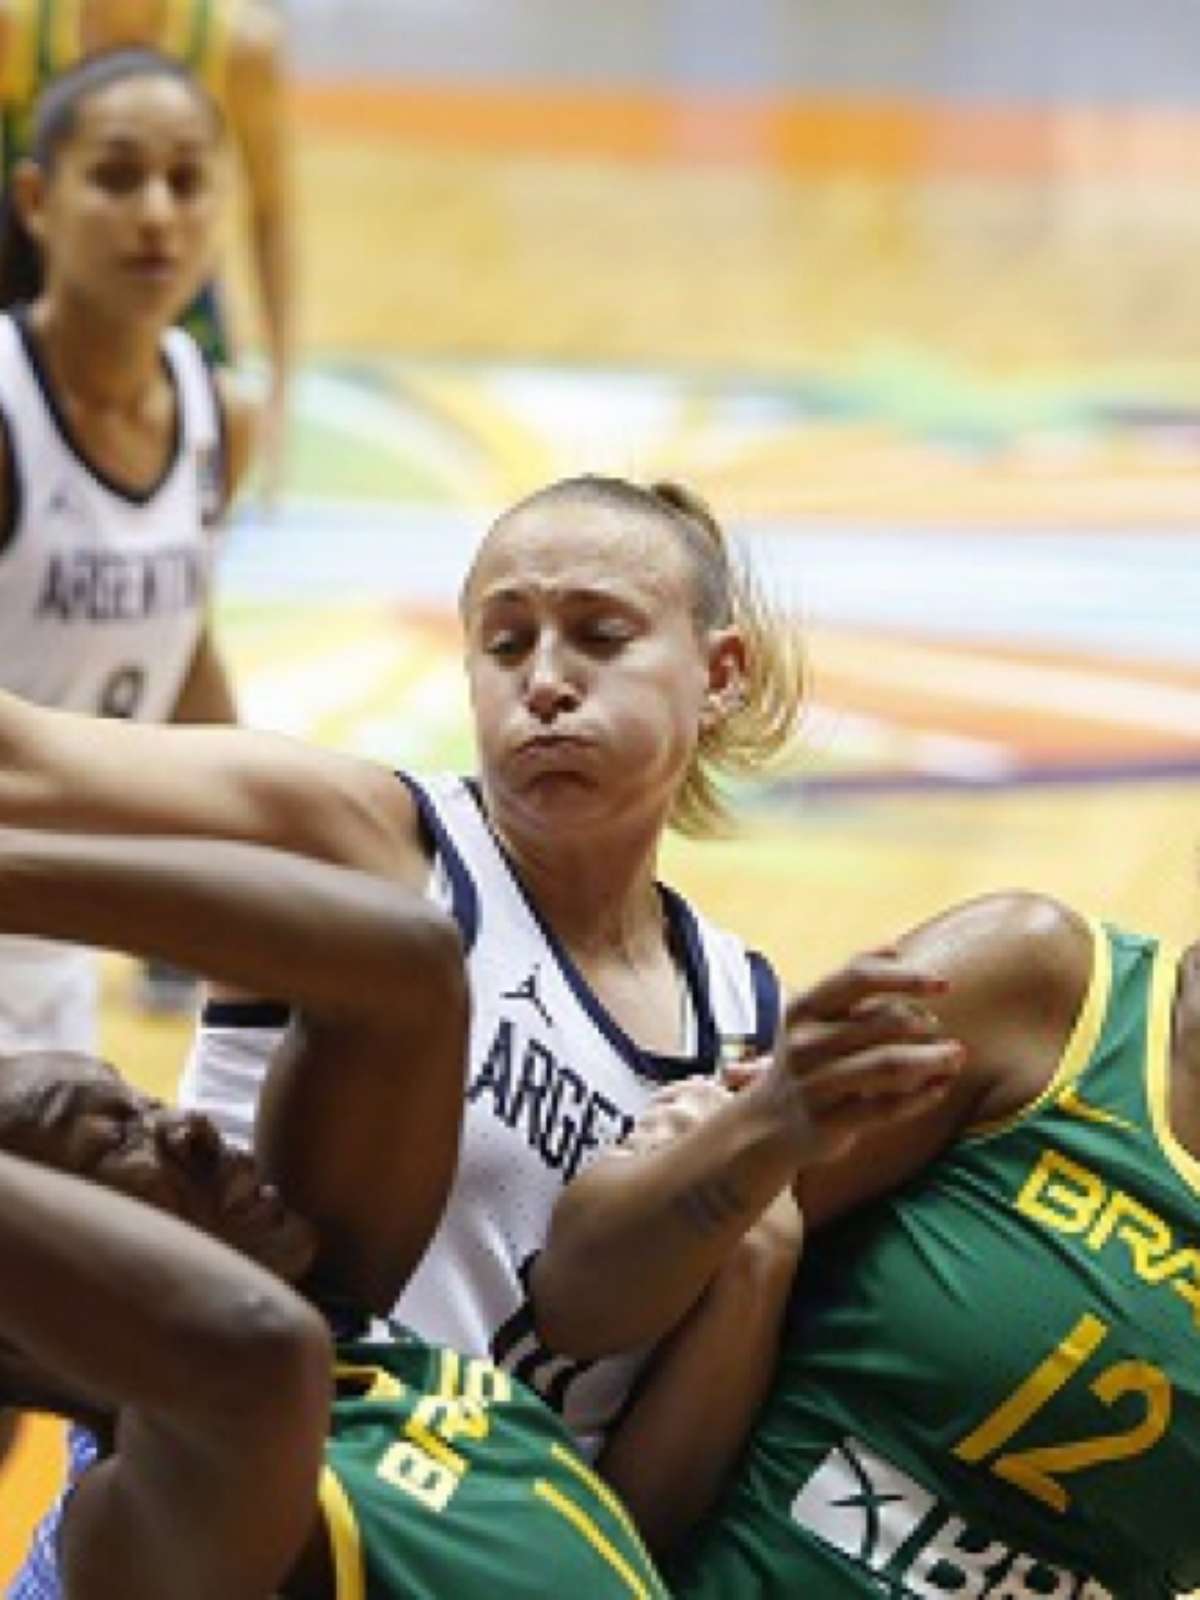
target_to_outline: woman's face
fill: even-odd
[[[312,1262],[316,1238],[310,1225],[285,1207],[274,1192],[259,1181],[252,1158],[227,1146],[210,1122],[199,1114],[175,1110],[137,1092],[103,1063],[84,1056],[50,1053],[0,1059],[0,1149],[96,1182],[166,1212],[218,1238],[288,1281],[300,1279]]]
[[[167,324],[188,304],[211,269],[223,179],[220,137],[210,109],[185,83],[168,75],[125,78],[89,96],[78,108],[75,126],[61,146],[49,173],[27,165],[22,168],[18,188],[23,218],[42,250],[47,288],[66,287],[116,318]]]
[[[502,823],[544,839],[634,820],[660,826],[693,754],[712,673],[712,648],[695,626],[691,574],[680,542],[662,519],[567,495],[542,499],[500,521],[484,544],[464,599],[468,672],[481,768],[490,803]]]

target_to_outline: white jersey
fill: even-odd
[[[89,713],[160,722],[171,717],[202,631],[207,606],[213,548],[211,528],[224,500],[223,423],[212,380],[191,337],[175,329],[163,335],[162,358],[176,395],[176,441],[158,482],[142,493],[122,488],[86,460],[74,439],[21,313],[0,316],[0,414],[11,464],[9,524],[0,528],[0,686],[40,704]],[[89,1049],[94,1035],[94,977],[87,953],[38,941],[0,939],[0,1049],[34,1045]]]
[[[463,1141],[458,1171],[440,1227],[396,1308],[396,1316],[426,1339],[492,1358],[536,1389],[561,1412],[586,1450],[593,1451],[620,1412],[645,1354],[582,1363],[553,1355],[537,1343],[528,1291],[529,1270],[548,1233],[551,1212],[563,1185],[606,1145],[623,1137],[653,1092],[677,1078],[714,1072],[726,1060],[747,1058],[770,1048],[779,1014],[778,982],[765,960],[697,916],[681,898],[664,888],[663,903],[691,1003],[693,1047],[686,1056],[664,1058],[643,1052],[604,1009],[566,952],[533,910],[488,824],[473,785],[455,777],[411,785],[436,855],[430,891],[456,918],[466,947],[472,1010]],[[249,1137],[253,1103],[272,1035],[240,1024],[273,1019],[235,1007],[209,1008],[213,1027],[204,1029],[185,1075],[182,1095],[243,1141]]]

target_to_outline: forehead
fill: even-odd
[[[88,144],[184,142],[206,144],[215,143],[217,130],[210,110],[186,82],[168,75],[126,77],[92,94],[79,106],[72,142]]]
[[[503,518],[488,535],[475,566],[468,598],[474,605],[506,593],[561,595],[583,592],[621,596],[661,603],[686,597],[687,563],[682,547],[665,518],[578,498],[564,497],[536,502]]]
[[[107,1064],[90,1057],[66,1053],[48,1052],[0,1058],[0,1116],[7,1120],[17,1117],[39,1117],[50,1112],[66,1118],[96,1101],[136,1100],[134,1092]]]

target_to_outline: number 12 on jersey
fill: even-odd
[[[1143,1454],[1162,1438],[1170,1424],[1173,1391],[1165,1372],[1148,1362],[1120,1360],[1103,1369],[1089,1385],[1091,1393],[1107,1408],[1129,1394],[1142,1398],[1142,1415],[1132,1426],[1120,1431],[1099,1433],[1085,1439],[1016,1450],[1006,1449],[1019,1433],[1079,1372],[1108,1338],[1109,1326],[1092,1314],[1086,1313],[1042,1362],[980,1424],[954,1447],[954,1456],[967,1463],[978,1464],[990,1460],[990,1471],[1061,1514],[1070,1509],[1070,1496],[1060,1479],[1081,1470]]]

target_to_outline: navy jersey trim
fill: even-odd
[[[0,403],[0,431],[2,435],[7,459],[3,475],[8,504],[7,515],[0,524],[0,557],[6,554],[14,544],[23,506],[24,496],[23,481],[15,441],[15,436],[6,408]]]
[[[27,306],[13,309],[12,315],[24,352],[56,429],[64,445],[86,471],[111,494],[128,504],[141,507],[149,504],[169,480],[179,461],[182,449],[184,398],[180,381],[165,351],[160,351],[160,363],[174,396],[172,435],[165,465],[154,481],[144,489],[136,489],[117,481],[91,460],[78,441],[60,404],[38,347],[29,319]]]
[[[418,809],[421,824],[446,871],[450,883],[452,914],[460,932],[467,954],[473,949],[479,928],[479,894],[473,879],[458,849],[441,819],[432,800],[417,780],[405,772],[398,771],[396,775],[408,788]]]
[[[472,779],[465,783],[480,812],[497,854],[574,996],[604,1038],[638,1076],[657,1082],[668,1082],[695,1074],[714,1072],[719,1060],[719,1039],[712,1012],[705,956],[694,916],[681,897],[661,884],[657,885],[662,900],[671,944],[679,959],[697,1017],[697,1049],[694,1055],[681,1057],[654,1054],[639,1047],[601,1004],[564,946],[546,922],[526,890],[506,849],[491,827],[477,782]]]
[[[772,1049],[779,1025],[781,1014],[781,995],[778,977],[768,960],[759,951],[749,950],[747,954],[754,994],[756,1011],[756,1027],[754,1042],[760,1053]]]
[[[290,1008],[287,1003],[273,1000],[210,1000],[204,1005],[201,1015],[201,1025],[207,1028],[278,1029],[287,1025],[290,1017]]]

